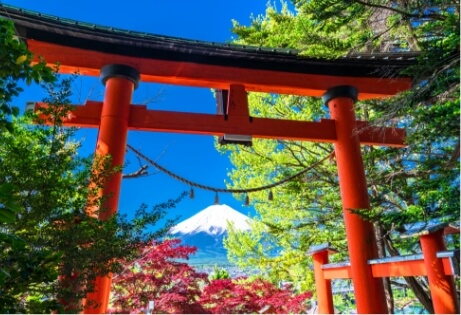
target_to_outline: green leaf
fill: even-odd
[[[2,285],[6,279],[11,277],[11,275],[3,269],[1,267],[0,269],[0,285]]]
[[[26,242],[22,239],[14,235],[10,234],[0,233],[0,242],[2,242],[10,244],[13,250],[17,250],[25,247]]]
[[[27,59],[27,55],[22,55],[18,57],[15,62],[18,65],[24,63]]]
[[[16,221],[15,213],[6,208],[0,208],[0,222],[7,223],[12,223]]]
[[[19,114],[19,108],[15,106],[14,105],[11,109],[13,117],[14,116],[18,116]]]
[[[5,184],[0,185],[0,203],[6,208],[14,212],[21,212],[22,208],[14,196],[17,191],[17,188],[13,185],[9,183],[5,183]]]

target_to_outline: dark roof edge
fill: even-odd
[[[0,4],[0,16],[13,20],[17,28],[25,32],[21,34],[27,39],[35,39],[47,42],[80,48],[135,57],[150,58],[237,67],[290,72],[363,77],[390,77],[401,76],[399,71],[416,63],[416,58],[419,54],[414,52],[361,54],[342,57],[334,60],[299,56],[296,50],[249,46],[191,40],[112,28],[53,16],[19,8],[4,4]]]

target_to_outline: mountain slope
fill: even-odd
[[[228,222],[232,222],[237,230],[247,230],[250,228],[248,223],[251,219],[230,207],[224,204],[222,205],[213,205],[208,207],[186,220],[173,227],[170,231],[171,234],[178,234],[182,235],[191,234],[196,234],[202,232],[211,235],[220,235],[226,232]]]
[[[232,222],[236,229],[243,230],[247,230],[250,228],[249,223],[251,219],[230,207],[224,204],[222,205],[213,205],[208,207],[186,220],[179,223],[170,230],[170,236],[181,239],[183,244],[197,247],[197,253],[190,258],[189,263],[192,265],[229,265],[227,258],[227,252],[223,245],[223,239],[227,234],[227,228],[228,222]]]

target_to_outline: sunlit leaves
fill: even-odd
[[[268,191],[250,193],[250,199],[258,213],[251,225],[251,231],[238,231],[231,229],[225,243],[230,260],[245,268],[258,269],[272,281],[294,281],[303,290],[309,289],[313,283],[305,253],[311,245],[322,243],[326,241],[341,242],[340,247],[344,246],[344,235],[340,227],[342,223],[340,219],[341,213],[337,197],[339,193],[335,176],[332,172],[336,167],[326,162],[303,175],[272,189],[274,199],[268,202]],[[280,181],[311,165],[325,156],[332,150],[331,146],[293,141],[285,141],[253,139],[253,146],[249,148],[234,146],[219,147],[221,151],[227,152],[235,167],[229,174],[230,179],[229,186],[235,188],[258,187]],[[316,120],[326,115],[325,109],[318,99],[289,96],[279,96],[256,93],[249,94],[251,116],[298,120]],[[330,220],[335,221],[335,228],[330,228]]]
[[[3,47],[0,51],[0,59],[2,63],[0,67],[0,128],[4,127],[8,128],[9,121],[7,119],[8,115],[17,114],[17,110],[11,106],[11,102],[14,97],[18,96],[22,89],[19,85],[22,80],[29,84],[33,82],[38,83],[42,81],[51,83],[54,79],[54,75],[51,69],[42,61],[34,65],[31,64],[32,60],[32,55],[27,49],[25,44],[17,39],[14,27],[12,22],[4,19],[0,19],[0,47]]]
[[[381,255],[412,252],[419,250],[415,241],[402,241],[396,236],[406,225],[441,218],[446,221],[459,220],[459,128],[460,124],[459,65],[459,3],[450,1],[380,1],[294,0],[295,12],[289,12],[284,5],[281,11],[273,5],[268,8],[265,16],[257,16],[248,27],[234,22],[237,43],[296,49],[303,55],[322,58],[332,58],[358,53],[420,51],[415,63],[403,73],[414,78],[414,88],[393,98],[372,100],[355,105],[357,118],[371,121],[378,126],[406,128],[408,148],[363,147],[363,155],[372,210],[358,211],[362,217],[375,223],[384,233],[386,248],[382,248]],[[298,178],[274,189],[274,201],[268,202],[264,193],[252,193],[250,197],[258,215],[250,231],[231,231],[225,243],[231,260],[242,266],[257,266],[272,279],[301,279],[303,264],[298,262],[296,255],[303,257],[307,245],[330,241],[347,255],[347,246],[343,231],[336,171],[333,165],[322,165],[302,178]],[[313,162],[331,149],[328,145],[314,145],[297,142],[254,139],[252,148],[228,147],[218,149],[227,152],[234,167],[229,174],[232,188],[255,187],[276,181]],[[328,117],[328,111],[310,99],[252,93],[248,96],[252,116],[296,119],[313,121]],[[429,295],[420,294],[419,298],[430,302]],[[458,247],[456,239],[449,245]]]

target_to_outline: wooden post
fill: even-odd
[[[330,243],[326,243],[321,245],[311,247],[308,252],[308,255],[312,255],[313,259],[314,273],[316,288],[318,308],[318,314],[334,314],[333,296],[332,294],[331,279],[327,279],[324,277],[324,273],[322,269],[322,266],[329,263],[329,253],[333,253],[337,251],[330,247]]]
[[[353,214],[350,210],[359,209],[369,209],[370,207],[359,138],[356,132],[357,126],[354,109],[354,103],[359,95],[357,89],[351,86],[339,86],[330,89],[322,96],[323,100],[330,110],[331,118],[335,120],[337,139],[334,143],[345,224],[351,267],[351,273],[358,313],[388,313],[382,279],[373,278],[371,268],[368,264],[368,260],[378,257],[375,235],[372,224],[363,220],[360,216]]]
[[[101,157],[110,156],[111,160],[111,167],[123,166],[124,161],[128,128],[128,123],[130,111],[130,107],[133,91],[137,87],[140,77],[138,71],[128,66],[122,65],[106,65],[101,70],[101,78],[106,87],[96,148],[96,155]],[[117,212],[122,176],[121,172],[117,172],[106,179],[100,192],[100,195],[109,197],[105,201],[101,209],[90,209],[88,215],[96,216],[101,220],[107,220]],[[108,275],[99,277],[98,276],[94,284],[94,292],[89,292],[86,299],[87,305],[85,306],[84,313],[106,313],[109,299],[112,275]],[[88,304],[88,301],[96,302],[96,305]]]
[[[457,299],[456,289],[453,277],[445,274],[442,260],[437,258],[437,252],[446,251],[446,246],[443,234],[443,229],[440,229],[435,232],[420,236],[420,242],[426,268],[430,291],[435,314],[459,314],[459,302]]]

